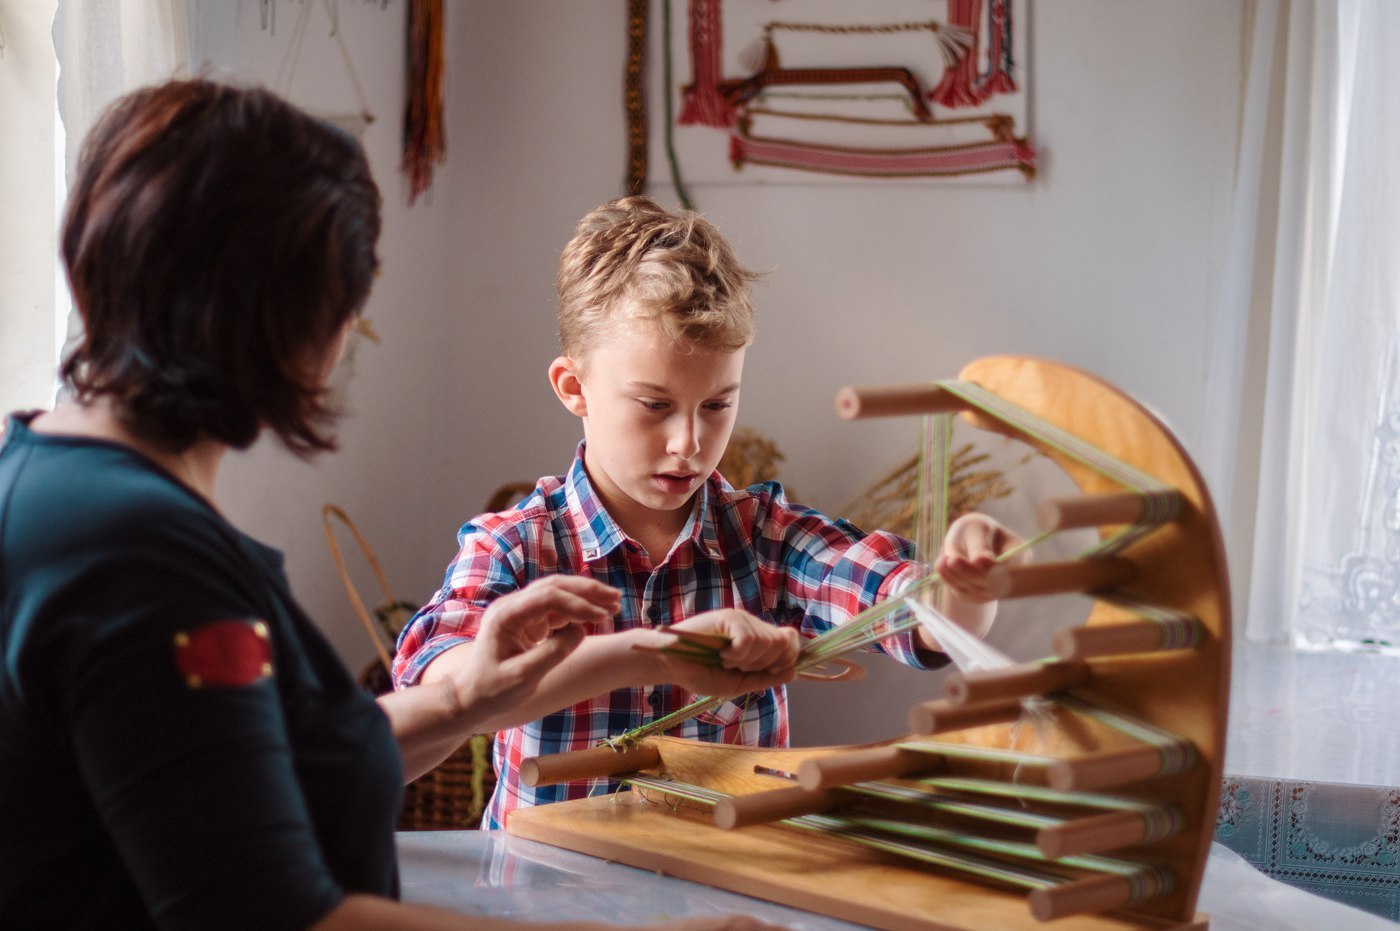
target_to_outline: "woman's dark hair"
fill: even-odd
[[[321,381],[327,354],[345,324],[364,307],[377,266],[380,197],[361,147],[351,136],[294,108],[268,91],[192,79],[142,89],[117,101],[104,113],[84,143],[63,226],[62,255],[85,333],[63,361],[61,375],[81,402],[108,396],[122,422],[140,437],[177,453],[206,437],[245,449],[265,426],[298,456],[334,448],[333,420]]]

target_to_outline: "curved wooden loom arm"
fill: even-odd
[[[1075,929],[1205,928],[1194,907],[1218,805],[1228,692],[1229,604],[1223,549],[1208,492],[1183,449],[1153,415],[1105,383],[1074,369],[1037,359],[995,358],[974,361],[951,383],[842,391],[837,404],[845,417],[957,413],[971,425],[1025,441],[1061,467],[1083,494],[1043,505],[1040,522],[1055,529],[1098,525],[1104,544],[1127,540],[1087,561],[1043,565],[1038,573],[1005,572],[1007,597],[1066,591],[1092,591],[1094,606],[1086,624],[1055,637],[1061,660],[989,675],[963,675],[961,701],[929,701],[911,708],[912,735],[860,747],[762,751],[651,737],[642,743],[660,754],[654,770],[678,782],[706,785],[735,797],[725,817],[737,824],[816,818],[842,825],[848,796],[862,784],[929,786],[935,794],[980,785],[1001,786],[1008,809],[1027,804],[1059,810],[1059,822],[1031,834],[1043,857],[1110,851],[1145,868],[1142,876],[1083,875],[1030,891],[1013,893],[983,883],[990,867],[971,865],[970,880],[854,847],[834,853],[843,829],[820,839],[767,824],[724,833],[691,811],[663,812],[643,799],[613,796],[514,812],[507,828],[516,833],[879,927],[1028,928],[1037,920],[1076,913]],[[1103,452],[1122,468],[1109,469],[1059,436]],[[924,814],[915,823],[944,824],[944,814]],[[1032,704],[1051,709],[1029,717],[1020,710]],[[1141,532],[1121,538],[1123,523]]]
[[[918,121],[927,122],[933,118],[913,73],[906,67],[891,66],[887,67],[764,69],[747,78],[721,81],[718,85],[719,93],[737,110],[769,86],[854,84],[892,82],[899,84],[908,95],[911,109]]]

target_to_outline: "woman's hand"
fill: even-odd
[[[451,673],[450,682],[462,707],[472,707],[474,717],[498,719],[529,696],[542,676],[570,654],[582,640],[587,626],[604,623],[621,609],[618,590],[590,578],[556,574],[538,580],[518,591],[498,598],[485,610],[473,648],[465,652],[466,662]],[[525,717],[509,726],[519,724],[531,718]]]

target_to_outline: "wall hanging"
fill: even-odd
[[[666,125],[668,157],[689,182],[810,180],[815,177],[970,179],[1020,185],[1034,176],[1037,156],[1029,137],[1027,43],[1029,4],[1024,0],[892,0],[861,4],[822,0],[724,4],[721,0],[687,0],[685,16],[669,16],[671,0],[666,0],[668,30],[663,40],[672,79],[666,80],[667,102],[679,101]]]

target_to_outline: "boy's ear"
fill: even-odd
[[[549,365],[549,376],[554,392],[566,409],[577,416],[584,417],[588,412],[577,362],[568,356],[559,356]]]

